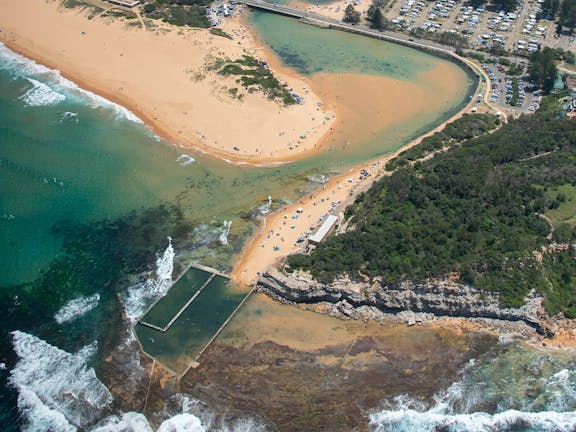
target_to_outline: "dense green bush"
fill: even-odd
[[[462,117],[447,125],[443,130],[438,132],[433,135],[422,140],[420,144],[410,149],[403,152],[398,156],[390,161],[386,166],[387,170],[391,171],[399,167],[407,165],[412,162],[422,158],[433,152],[450,146],[456,143],[482,135],[495,128],[499,125],[499,120],[497,116],[488,114],[464,114]]]
[[[182,26],[187,26],[205,28],[209,27],[209,22],[206,13],[206,7],[212,2],[209,0],[153,0],[145,5],[144,9],[144,13],[151,18],[160,19],[173,25]]]

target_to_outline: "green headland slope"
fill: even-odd
[[[569,318],[576,318],[576,251],[569,244],[576,243],[576,120],[558,114],[558,97],[545,102],[538,113],[510,121],[494,132],[466,140],[460,128],[453,128],[455,140],[442,135],[434,139],[425,154],[438,149],[434,157],[416,161],[407,153],[388,166],[398,168],[389,176],[383,177],[367,192],[359,196],[346,212],[349,228],[345,233],[331,237],[310,255],[289,256],[290,267],[307,269],[319,280],[328,281],[345,272],[354,278],[381,276],[390,284],[406,280],[452,277],[478,288],[499,292],[501,304],[518,307],[532,288],[545,295],[548,312],[553,315],[562,312]],[[463,119],[463,123],[480,125],[477,131],[494,127],[488,116],[477,120]]]

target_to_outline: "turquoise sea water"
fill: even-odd
[[[162,294],[190,259],[225,270],[267,209],[267,195],[273,196],[273,210],[319,185],[314,180],[338,171],[356,161],[395,149],[424,128],[442,120],[448,113],[399,125],[395,134],[389,132],[385,145],[334,151],[297,163],[271,168],[238,167],[190,152],[193,162],[181,157],[181,151],[159,140],[128,111],[77,88],[58,74],[15,55],[0,45],[0,324],[2,343],[0,350],[0,420],[5,430],[63,430],[88,429],[112,410],[111,395],[94,370],[102,371],[112,349],[126,343],[121,329],[140,315],[155,298]],[[387,73],[411,79],[414,69],[427,70],[437,61],[429,55],[391,46],[378,52],[375,41],[349,35],[308,32],[311,28],[290,20],[280,21],[272,15],[254,16],[257,29],[288,65],[310,64],[307,74],[322,70],[359,71],[351,52],[344,51],[337,63],[328,55],[314,55],[314,49],[304,49],[312,40],[325,39],[315,50],[329,45],[340,51],[350,44],[359,54],[368,74]],[[207,314],[225,313],[225,308],[237,300],[222,295],[222,308],[210,301],[208,290],[197,305]],[[212,329],[208,320],[206,331],[188,332],[185,325],[178,327],[179,339],[202,343]],[[274,35],[278,29],[297,35],[293,46]],[[466,100],[467,90],[463,89],[461,100],[454,101],[454,110]],[[556,365],[559,372],[571,364],[567,361]],[[573,377],[569,374],[567,388],[572,389]],[[158,352],[159,357],[171,357],[169,352]],[[224,293],[222,283],[215,288]],[[229,233],[226,221],[232,221]]]

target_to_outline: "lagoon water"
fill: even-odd
[[[0,302],[1,345],[0,352],[0,421],[4,429],[37,431],[90,429],[98,420],[119,430],[121,424],[140,425],[134,430],[151,430],[143,415],[115,413],[109,390],[97,375],[112,347],[127,343],[123,329],[170,286],[171,280],[192,260],[226,270],[267,209],[267,196],[273,196],[273,210],[319,185],[310,179],[322,178],[370,156],[394,150],[424,129],[446,118],[448,112],[414,120],[378,136],[378,141],[343,151],[336,150],[297,163],[268,168],[237,166],[177,148],[156,138],[131,112],[82,90],[58,74],[13,53],[0,44]],[[358,37],[315,29],[275,15],[254,14],[254,27],[287,64],[307,74],[320,71],[383,74],[409,80],[441,61],[423,53]],[[565,411],[574,410],[575,401],[567,396],[576,389],[569,358],[550,367],[550,375],[561,373],[566,385],[559,387],[561,400],[565,394],[566,405],[549,408]],[[389,417],[405,407],[397,406],[372,418],[376,430],[401,430],[387,427],[403,421]],[[466,101],[468,89],[463,88],[460,97],[453,101],[453,111]],[[343,56],[338,58],[322,54],[329,45]],[[297,39],[281,38],[282,33],[298,35]],[[196,422],[191,414],[177,421]],[[310,41],[319,39],[323,41],[316,47]],[[418,430],[409,424],[402,430]],[[546,403],[533,409],[548,409]]]

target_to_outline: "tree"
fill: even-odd
[[[554,84],[557,78],[558,71],[555,63],[556,51],[546,46],[543,50],[533,53],[529,69],[529,75],[532,82],[540,87],[546,93],[550,93],[554,86]]]
[[[559,10],[560,4],[560,0],[545,0],[542,4],[542,8],[541,17],[550,20],[554,20]]]
[[[355,24],[359,23],[360,19],[360,12],[359,12],[354,8],[352,4],[349,4],[346,8],[344,12],[344,16],[343,21],[348,23]]]
[[[373,0],[372,5],[378,8],[383,8],[388,4],[388,0]]]
[[[374,1],[367,11],[368,20],[370,21],[370,27],[374,29],[381,30],[386,28],[385,18],[380,8],[376,5],[376,1]]]
[[[573,0],[563,0],[559,13],[559,27],[567,27],[572,31],[576,26],[576,2]]]
[[[477,8],[487,3],[487,0],[470,0],[469,4],[474,8]]]
[[[515,10],[518,6],[519,2],[518,0],[493,0],[493,2],[492,2],[494,6],[497,10],[503,10],[506,12],[511,12]]]

